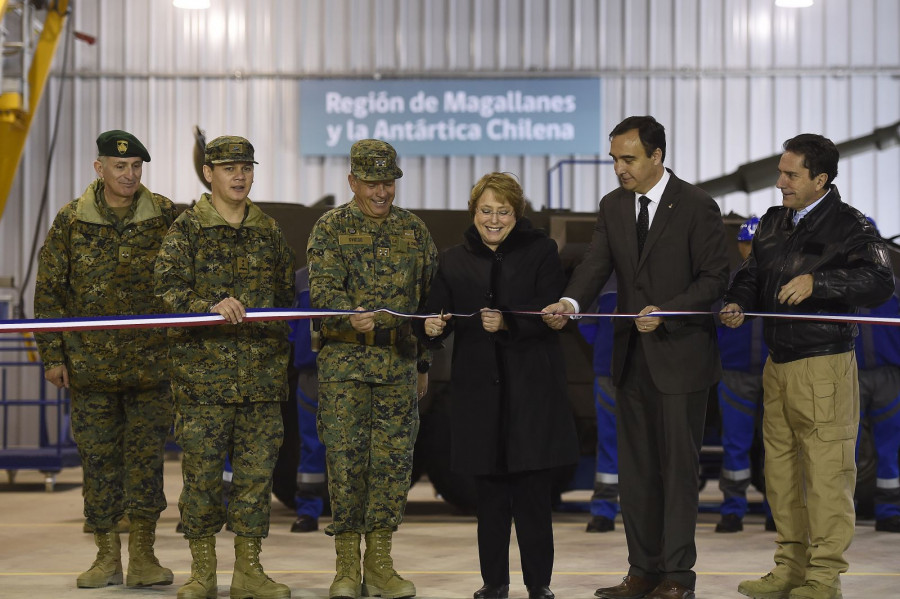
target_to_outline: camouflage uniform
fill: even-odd
[[[234,475],[226,520],[237,536],[264,537],[268,534],[272,472],[282,440],[283,428],[278,402],[287,400],[288,326],[282,321],[168,329],[169,353],[172,364],[172,385],[176,406],[176,437],[183,450],[184,487],[179,503],[187,539],[208,537],[219,531],[226,518],[222,500],[222,474],[226,452],[231,455]],[[248,199],[245,218],[238,228],[232,226],[215,210],[207,193],[191,208],[180,215],[165,238],[156,263],[156,291],[171,313],[208,313],[222,299],[231,295],[249,308],[290,307],[293,301],[294,255],[277,224]]]
[[[347,317],[324,318],[322,329],[323,345],[318,357],[320,403],[318,413],[318,434],[327,448],[326,459],[334,523],[325,531],[332,535],[347,532],[364,533],[378,529],[395,530],[402,519],[410,483],[413,447],[418,428],[418,411],[416,397],[416,362],[420,351],[406,319],[378,313],[375,330],[384,332],[389,343],[378,345],[347,341],[357,335]],[[323,214],[313,229],[308,244],[311,305],[316,308],[347,310],[384,307],[407,313],[419,312],[424,304],[436,266],[437,253],[431,237],[423,222],[411,212],[394,206],[381,223],[366,217],[354,201]]]
[[[46,371],[64,364],[69,374],[72,402],[72,429],[83,463],[84,511],[88,525],[99,531],[110,531],[123,516],[155,522],[166,506],[162,475],[164,442],[172,423],[172,402],[169,390],[164,330],[151,328],[43,333],[36,336]],[[124,219],[116,216],[104,198],[104,182],[99,178],[89,185],[83,195],[63,207],[56,217],[40,252],[34,304],[35,317],[46,318],[160,313],[162,306],[153,293],[153,265],[162,240],[176,215],[173,202],[140,186]]]

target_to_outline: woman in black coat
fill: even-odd
[[[479,557],[484,586],[473,594],[476,599],[506,599],[509,587],[509,546],[512,521],[516,526],[524,580],[530,599],[553,599],[549,586],[553,563],[551,489],[553,468],[577,462],[577,442],[573,419],[566,397],[565,366],[556,332],[546,327],[539,316],[511,313],[515,311],[538,311],[557,300],[566,284],[555,242],[523,217],[525,202],[520,184],[509,174],[493,173],[483,176],[473,188],[468,206],[474,224],[465,231],[464,242],[443,252],[428,302],[428,313],[445,313],[443,318],[427,318],[423,324],[425,338],[435,343],[455,332],[451,376],[451,466],[454,471],[475,476],[478,493],[477,513]],[[449,317],[447,313],[465,314],[476,313],[473,317]]]

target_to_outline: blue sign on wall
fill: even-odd
[[[348,155],[352,143],[362,138],[377,138],[390,142],[401,155],[597,155],[600,150],[600,80],[596,78],[542,78],[538,79],[413,79],[396,80],[346,79],[307,80],[301,82],[300,152],[306,156]]]

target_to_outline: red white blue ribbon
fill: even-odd
[[[80,317],[46,319],[0,320],[0,333],[35,332],[34,333],[97,330],[207,326],[226,324],[225,318],[217,313],[193,313],[189,314],[175,314]],[[360,313],[356,311],[322,310],[273,309],[248,309],[243,320],[247,322],[258,322],[347,316]],[[368,312],[381,312],[408,318],[426,318],[428,315],[410,315],[387,309],[377,309]]]
[[[68,331],[209,326],[227,323],[225,317],[215,313],[197,313],[193,314],[170,314],[123,316],[79,317],[52,319],[0,320],[0,333],[43,332],[61,332]],[[744,312],[744,316],[783,319],[900,326],[900,317],[867,316],[848,314],[816,314]],[[349,316],[361,312],[342,310],[303,310],[274,308],[270,309],[248,309],[244,321],[256,322]],[[659,311],[644,315],[650,317],[680,317],[718,314],[717,312],[699,311]],[[565,316],[623,318],[636,319],[638,314],[608,313],[558,313]],[[365,312],[384,313],[403,318],[420,319],[439,317],[441,314],[409,314],[382,308]],[[509,314],[543,316],[541,311],[504,311]],[[463,318],[477,316],[480,312],[468,313],[449,313],[454,317]]]

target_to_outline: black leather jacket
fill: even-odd
[[[795,211],[782,206],[771,207],[761,220],[753,240],[751,254],[738,271],[725,297],[725,303],[735,303],[750,312],[844,314],[855,314],[860,307],[874,307],[886,301],[894,290],[893,275],[885,244],[873,227],[859,211],[841,201],[837,188],[833,186],[821,202],[794,227],[792,221]],[[764,329],[765,340],[773,362],[782,363],[815,356],[842,353],[853,349],[857,328],[853,323],[766,318]],[[780,289],[796,276],[812,273],[814,281],[812,295],[796,306],[778,303],[777,297]]]

